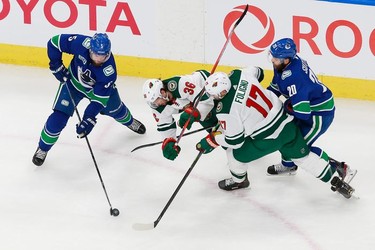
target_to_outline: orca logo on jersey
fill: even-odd
[[[288,77],[292,75],[292,74],[291,70],[287,70],[288,71],[284,71],[282,74],[281,79],[284,80]]]
[[[173,81],[169,81],[167,85],[168,90],[172,92],[176,90],[177,88],[177,82],[172,80]]]
[[[266,15],[264,11],[257,7],[249,4],[248,13],[252,14],[260,23],[262,27],[258,28],[264,30],[264,32],[254,32],[250,34],[263,34],[263,37],[249,45],[242,42],[238,36],[234,32],[230,40],[235,48],[244,53],[251,54],[256,54],[262,52],[270,46],[273,41],[275,34],[275,28],[273,23],[270,17]],[[224,33],[227,38],[232,27],[241,15],[246,7],[246,5],[241,5],[236,7],[225,17],[224,22]],[[246,33],[243,33],[243,37],[248,37],[249,33],[246,30]]]
[[[78,67],[77,72],[77,76],[78,74],[79,81],[83,86],[88,88],[94,85],[95,84],[95,80],[91,78],[91,71],[87,69],[86,68],[85,72],[82,72],[82,68],[80,67]]]

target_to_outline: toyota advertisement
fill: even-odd
[[[152,59],[204,64],[214,64],[234,24],[248,3],[249,8],[245,17],[235,31],[220,61],[220,65],[239,67],[250,65],[258,65],[268,69],[273,68],[267,58],[268,49],[272,42],[284,37],[292,37],[297,45],[299,55],[308,61],[317,74],[371,80],[375,78],[375,7],[371,1],[330,1],[296,0],[273,1],[269,0],[248,1],[204,0],[179,1],[173,0],[133,0],[125,1],[91,0],[3,0],[0,6],[0,44],[10,44],[44,48],[49,38],[58,33],[72,33],[93,34],[97,32],[107,32],[113,41],[113,51],[116,55]],[[14,57],[20,56],[15,49]]]

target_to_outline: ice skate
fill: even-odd
[[[245,180],[239,183],[235,182],[234,182],[233,178],[231,178],[225,179],[219,182],[218,183],[219,188],[228,191],[230,191],[238,189],[245,188],[249,187],[250,183],[246,174]]]
[[[350,183],[357,173],[357,170],[353,169],[351,169],[349,165],[344,162],[339,162],[331,158],[329,159],[330,163],[336,170],[341,179],[348,184]]]
[[[133,131],[139,134],[145,134],[146,130],[146,128],[141,122],[134,118],[133,119],[132,125],[131,123],[128,127],[128,128]]]
[[[281,176],[290,175],[295,175],[298,168],[297,166],[290,167],[286,167],[280,163],[279,164],[273,165],[268,167],[267,171],[267,175],[277,175]]]
[[[47,151],[44,151],[42,150],[38,147],[32,159],[32,162],[37,166],[41,166],[44,162],[47,155]]]
[[[337,191],[338,192],[346,198],[348,199],[351,198],[355,190],[354,188],[349,185],[349,184],[342,180],[337,176],[335,176],[331,181],[331,190],[335,192]]]

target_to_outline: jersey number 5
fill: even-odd
[[[271,110],[273,106],[271,102],[262,91],[259,87],[255,85],[251,85],[251,90],[250,88],[249,96],[246,102],[246,106],[250,108],[252,107],[254,108],[265,117],[267,116],[269,110]],[[267,110],[265,106],[267,106]],[[263,103],[260,102],[262,101]]]

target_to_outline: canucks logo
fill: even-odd
[[[105,76],[109,76],[113,74],[114,74],[115,71],[113,67],[111,66],[113,65],[109,65],[103,69],[103,71],[105,75]]]
[[[69,101],[64,99],[61,101],[61,104],[66,107],[70,106],[69,105]]]
[[[95,85],[95,81],[91,76],[91,71],[88,69],[86,69],[83,73],[81,67],[78,67],[78,72],[79,82],[85,87],[93,87],[91,86]]]
[[[288,71],[284,71],[282,74],[281,79],[284,80],[288,77],[292,75],[292,74],[291,70],[287,70]]]
[[[90,41],[91,39],[90,38],[86,38],[82,43],[83,46],[88,49],[90,48]]]

